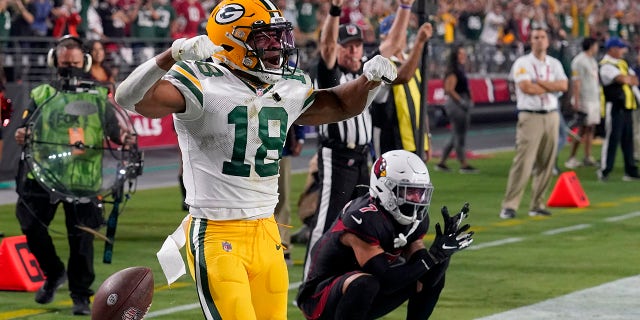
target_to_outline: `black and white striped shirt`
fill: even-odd
[[[350,147],[368,145],[372,137],[372,119],[368,106],[362,113],[352,118],[335,123],[324,124],[319,126],[318,131],[319,137],[321,141],[330,141],[334,143],[341,143]],[[329,70],[321,58],[318,64],[317,88],[321,89],[326,88],[330,88],[357,78],[362,74],[362,67],[357,73],[353,73],[341,68],[336,64],[333,69]]]

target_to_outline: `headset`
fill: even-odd
[[[52,68],[57,68],[57,58],[56,49],[60,44],[66,40],[70,39],[77,43],[79,48],[83,51],[84,55],[84,60],[82,69],[85,73],[89,72],[92,64],[92,58],[90,54],[86,52],[85,47],[83,42],[80,38],[70,35],[65,35],[56,41],[55,46],[48,51],[47,58],[47,65]]]

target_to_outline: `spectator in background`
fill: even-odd
[[[467,53],[463,46],[459,45],[452,48],[450,54],[449,61],[444,81],[444,88],[447,99],[445,103],[445,111],[451,124],[451,137],[448,143],[444,146],[441,159],[435,168],[438,171],[450,172],[452,170],[445,164],[451,152],[455,149],[457,158],[460,163],[459,173],[477,173],[480,171],[467,162],[466,151],[466,138],[470,123],[470,113],[473,103],[465,69],[465,65],[467,61]]]
[[[531,203],[529,209],[529,216],[548,216],[552,214],[545,207],[544,194],[550,183],[557,151],[560,117],[558,97],[558,93],[568,91],[568,81],[560,61],[547,55],[549,44],[548,32],[544,29],[533,29],[531,33],[531,53],[517,59],[513,64],[510,77],[515,81],[518,113],[518,119],[516,129],[516,154],[512,163],[506,188],[505,196],[502,202],[502,209],[499,215],[501,219],[511,219],[515,217],[528,181],[532,179]]]
[[[108,56],[111,56],[111,60],[117,65],[124,63],[132,64],[132,58],[129,53],[130,49],[127,45],[117,41],[116,39],[125,37],[125,27],[130,21],[129,17],[124,9],[118,5],[118,0],[102,0],[99,4],[98,8],[96,10],[102,22],[103,31],[105,36],[104,41],[105,48]]]
[[[37,13],[37,9],[31,0],[10,0],[11,22],[10,37],[30,37],[35,35],[35,34],[31,27]],[[14,65],[5,69],[6,75],[8,81],[20,81],[29,71],[31,65],[28,55],[22,55],[21,60],[19,61],[14,61]],[[19,41],[17,45],[19,47],[23,50],[28,51],[35,45],[29,41]],[[12,42],[10,45],[15,46]]]
[[[89,72],[91,79],[108,88],[110,93],[115,93],[115,81],[114,72],[111,65],[105,61],[106,54],[104,46],[99,40],[88,40],[85,46],[87,52],[89,52],[92,58],[92,64]]]
[[[87,14],[86,34],[85,38],[89,40],[101,40],[105,39],[105,37],[101,19],[100,16],[96,10],[98,0],[92,0],[92,4],[88,7]]]
[[[320,6],[317,0],[304,0],[295,2],[295,7],[297,11],[296,18],[298,29],[298,36],[296,41],[300,40],[303,45],[310,41],[317,41],[317,34],[319,27],[318,21],[316,17]]]
[[[611,37],[605,43],[606,53],[600,62],[599,74],[603,89],[606,104],[605,117],[605,127],[606,135],[602,147],[601,169],[597,171],[598,178],[602,181],[606,181],[614,166],[618,145],[619,143],[622,150],[624,162],[624,172],[623,181],[640,180],[638,169],[633,157],[633,112],[637,107],[637,102],[632,90],[632,86],[638,86],[639,82],[637,77],[632,69],[630,69],[624,57],[627,52],[628,45],[617,37]]]
[[[160,47],[166,47],[171,38],[171,34],[177,27],[177,15],[174,8],[171,4],[169,0],[154,0],[155,9],[159,17],[154,23],[155,31],[155,37],[161,39],[166,39],[165,43],[155,43],[156,51],[160,49]]]
[[[12,105],[12,100],[5,96],[5,88],[4,84],[0,81],[0,162],[2,161],[3,147],[3,134],[6,128],[9,124],[13,110]]]
[[[78,9],[75,2],[72,0],[56,0],[54,9],[49,8],[49,10],[53,16],[53,22],[52,37],[58,38],[63,35],[68,34],[77,37],[79,36],[78,30],[81,20]],[[44,25],[42,36],[47,34],[46,20],[50,14],[48,13],[43,18],[42,24]],[[50,6],[50,2],[47,0],[34,0],[37,2],[46,3]]]
[[[284,258],[288,265],[292,265],[291,254],[291,245],[292,247],[290,227],[291,216],[290,199],[291,189],[290,185],[291,181],[291,157],[296,157],[300,155],[304,142],[305,137],[304,126],[294,124],[288,131],[282,154],[280,161],[278,184],[278,203],[275,208],[274,213],[275,217],[284,249]]]
[[[6,47],[7,40],[10,34],[11,26],[11,14],[8,8],[8,0],[0,0],[0,39],[3,39],[2,44],[0,44],[0,53],[2,53]],[[0,79],[0,83],[4,81],[4,79]],[[2,63],[0,61],[0,68]]]
[[[154,46],[153,42],[156,36],[156,22],[162,18],[161,14],[156,10],[158,6],[153,0],[138,0],[137,2],[128,13],[131,24],[130,31],[133,38],[137,40],[131,44],[134,60],[136,64],[139,64],[150,59],[155,55],[153,47]]]
[[[203,8],[201,4],[198,0],[182,0],[173,3],[178,19],[182,19],[184,24],[182,30],[178,31],[180,33],[180,37],[184,37],[189,38],[197,36],[199,33],[199,27],[201,22],[207,18],[207,13],[205,13]]]
[[[437,28],[442,30],[441,33],[446,44],[452,44],[455,40],[455,33],[456,27],[458,23],[458,19],[453,7],[448,4],[444,2],[439,2],[439,20],[440,22]]]
[[[398,69],[398,78],[389,86],[384,86],[371,107],[373,128],[373,138],[376,154],[382,154],[388,151],[401,149],[416,153],[418,152],[418,138],[422,134],[423,147],[419,148],[425,153],[418,155],[426,161],[430,160],[432,151],[429,139],[428,117],[420,119],[420,111],[422,98],[421,89],[422,76],[418,67],[423,54],[423,50],[433,33],[433,29],[430,23],[426,23],[420,28],[410,51],[406,54],[407,46],[407,31],[411,14],[411,1],[405,1],[398,6],[397,13],[386,18],[383,23],[381,33],[384,39],[380,46],[381,50],[389,50],[391,54],[391,60]],[[424,132],[419,132],[421,120],[424,122]]]
[[[589,37],[582,40],[582,52],[575,56],[571,63],[572,83],[571,89],[572,95],[572,104],[573,110],[576,114],[576,121],[579,128],[578,134],[581,140],[574,139],[572,145],[569,157],[564,166],[570,169],[574,169],[582,165],[589,166],[597,166],[598,164],[592,156],[591,150],[595,130],[595,126],[599,124],[601,119],[600,96],[600,87],[598,73],[598,64],[595,58],[598,52],[599,43],[594,39]],[[581,142],[584,144],[584,161],[577,160],[576,155]]]
[[[481,54],[480,65],[480,73],[491,72],[495,71],[497,66],[493,59],[497,51],[497,47],[500,41],[500,37],[506,21],[502,13],[502,7],[500,3],[493,3],[497,0],[490,0],[487,8],[489,9],[484,19],[484,24],[479,39],[479,51]]]
[[[470,1],[466,3],[465,10],[460,13],[458,25],[465,40],[475,42],[479,40],[484,27],[485,14],[487,11],[487,0],[478,0],[476,1]]]

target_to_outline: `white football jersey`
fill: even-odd
[[[262,90],[255,88],[231,73],[225,66],[211,62],[177,62],[163,79],[170,81],[186,98],[186,112],[173,115],[184,166],[183,178],[187,192],[186,201],[191,207],[190,212],[193,216],[213,220],[257,219],[272,215],[278,200],[279,161],[289,127],[314,101],[313,85],[308,75],[299,71]]]

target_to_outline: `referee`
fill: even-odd
[[[369,170],[368,165],[372,135],[372,121],[369,109],[354,117],[340,122],[319,126],[319,134],[318,165],[320,185],[318,204],[307,249],[303,278],[307,277],[309,256],[313,246],[323,234],[328,230],[347,202],[369,191],[367,187],[359,187],[359,185],[369,186]],[[362,63],[379,52],[374,52],[370,57],[364,57],[364,51],[362,30],[355,24],[339,24],[343,0],[332,0],[332,5],[323,26],[319,43],[321,57],[317,66],[317,89],[330,88],[359,77],[362,73]],[[391,51],[380,47],[379,54],[386,57],[391,55]]]

